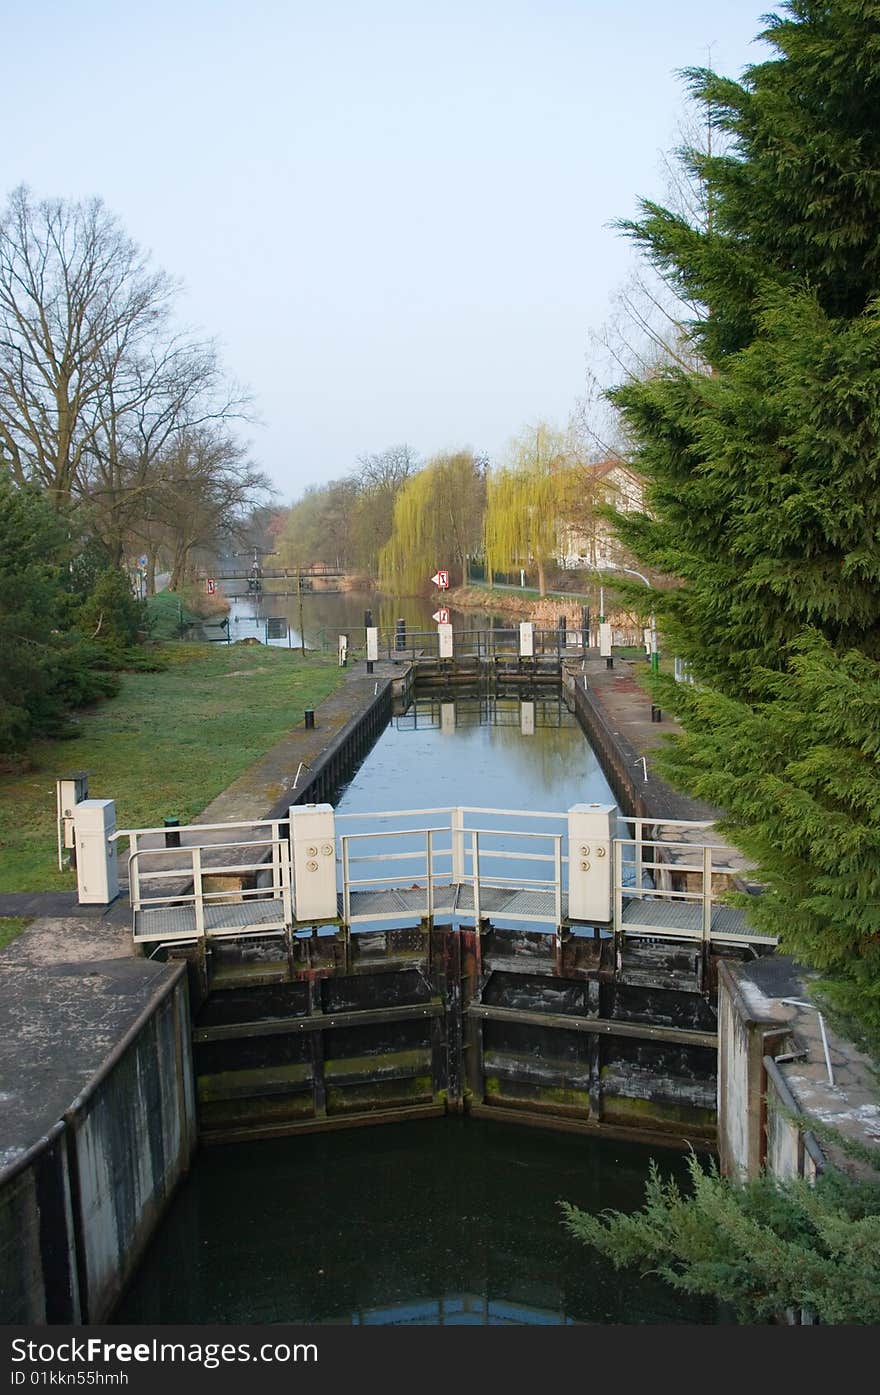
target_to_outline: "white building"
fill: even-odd
[[[640,511],[644,509],[644,484],[641,478],[627,466],[617,461],[608,461],[584,467],[585,482],[583,507],[577,519],[569,522],[560,519],[558,564],[563,569],[601,568],[603,564],[625,560],[627,555],[613,533],[611,523],[592,512],[595,506],[609,504],[622,513]]]

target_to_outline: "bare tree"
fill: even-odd
[[[139,551],[151,543],[152,500],[163,487],[168,462],[176,458],[174,446],[183,434],[246,415],[250,398],[224,381],[214,346],[180,337],[163,344],[160,340],[140,357],[113,365],[107,376],[107,389],[99,403],[98,415],[77,491],[90,506],[93,524],[117,564],[121,562],[127,546],[135,542]]]
[[[189,429],[180,434],[162,462],[161,479],[151,497],[150,525],[155,539],[160,542],[168,555],[171,566],[170,590],[176,590],[191,573],[191,557],[196,548],[214,548],[221,539],[235,538],[246,525],[253,508],[267,501],[273,491],[269,479],[250,462],[243,446],[221,427],[208,425]]]
[[[57,505],[66,502],[83,482],[85,464],[107,412],[107,397],[115,389],[121,366],[142,354],[165,320],[175,284],[165,273],[151,269],[147,260],[99,199],[77,202],[46,200],[35,203],[24,185],[13,192],[0,220],[0,441],[15,479],[37,481]]]
[[[419,469],[419,459],[417,453],[407,443],[390,447],[378,454],[366,454],[358,457],[355,475],[362,489],[368,492],[385,493],[393,499],[402,484]]]
[[[674,366],[689,372],[700,371],[704,365],[690,330],[705,314],[701,305],[683,297],[680,286],[647,261],[641,260],[613,295],[611,315],[599,331],[590,334],[592,366],[586,372],[586,394],[577,404],[572,424],[579,435],[590,442],[592,450],[605,459],[625,459],[631,453],[617,414],[604,396],[609,383],[648,378]],[[675,149],[661,158],[665,204],[684,224],[711,234],[715,212],[711,178],[706,175],[712,161],[729,153],[729,138],[719,129],[711,105],[690,103],[679,119]],[[623,231],[632,231],[632,224],[621,223]]]

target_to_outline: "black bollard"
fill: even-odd
[[[662,712],[659,706],[652,704],[651,709],[651,721],[655,723],[661,722],[662,718]]]
[[[180,833],[175,831],[168,831],[179,828],[180,821],[179,817],[173,816],[164,818],[165,836],[165,848],[181,847]]]
[[[609,656],[610,657],[606,657],[606,669],[613,669],[613,664],[614,662],[613,657]]]
[[[315,714],[313,709],[305,709],[304,714],[305,729],[314,729],[315,725]]]

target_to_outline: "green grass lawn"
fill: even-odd
[[[115,799],[118,827],[152,826],[172,815],[189,822],[245,769],[302,720],[304,708],[316,707],[345,676],[335,659],[260,645],[172,644],[159,650],[169,667],[163,672],[124,674],[120,695],[78,715],[79,740],[38,743],[31,751],[32,769],[23,774],[0,776],[0,891],[35,891],[75,886],[75,873],[58,871],[55,824],[55,780],[77,769],[89,772],[89,797]]]
[[[26,926],[32,922],[28,919],[17,917],[0,917],[0,951],[16,938]]]

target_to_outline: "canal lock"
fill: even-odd
[[[716,1123],[717,1027],[715,1009],[716,958],[694,946],[562,929],[557,934],[493,924],[487,917],[478,929],[435,921],[362,931],[327,924],[278,936],[215,940],[169,951],[189,960],[200,1138],[205,1142],[227,1142],[455,1114],[624,1138],[672,1147],[713,1147]],[[297,797],[304,803],[337,795],[392,720],[390,684],[381,684],[368,708],[311,774]],[[550,700],[544,687],[537,700],[568,708],[563,688]],[[486,694],[470,690],[471,700],[485,703]],[[583,716],[577,711],[578,739],[583,740]]]

